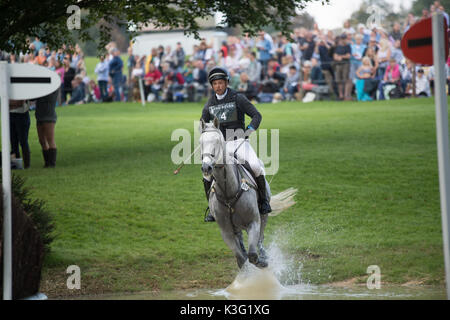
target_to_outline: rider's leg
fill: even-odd
[[[212,183],[212,180],[211,178],[210,181],[205,178],[203,178],[203,181],[206,198],[209,203],[209,196]],[[215,220],[210,211],[208,214],[205,218],[204,221],[207,222],[214,222]],[[209,210],[209,206],[206,210],[208,211]]]
[[[248,162],[255,176],[260,196],[260,214],[266,214],[271,212],[272,210],[270,206],[270,195],[266,183],[264,166],[257,156],[250,143],[247,141],[236,150],[236,154],[238,161],[243,163],[244,161]]]
[[[266,183],[267,183],[264,175],[259,175],[261,176],[256,177],[256,183],[257,183],[260,196],[260,214],[264,215],[269,213],[273,211],[272,210],[270,204],[270,196],[267,189]]]

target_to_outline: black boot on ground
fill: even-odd
[[[262,175],[256,178],[256,182],[258,187],[260,197],[259,206],[260,214],[262,215],[270,213],[272,211],[269,200],[267,197],[266,183],[265,176]]]
[[[212,183],[212,180],[211,182],[205,179],[203,179],[204,188],[206,197],[208,202],[209,202],[209,196]],[[204,221],[207,222],[215,222],[215,220],[210,211],[208,206],[205,212],[205,216]]]
[[[49,152],[48,161],[48,167],[50,168],[54,168],[56,165],[57,149],[55,148],[51,148],[47,151]]]
[[[42,150],[42,152],[44,160],[44,168],[48,168],[49,166],[49,150]]]

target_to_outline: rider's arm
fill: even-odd
[[[211,117],[209,110],[206,104],[205,107],[203,109],[201,119],[202,119],[207,123],[211,121],[212,120]]]
[[[238,102],[238,107],[246,114],[252,119],[248,127],[250,127],[254,130],[257,130],[262,120],[262,116],[259,112],[254,106],[244,95],[240,94],[237,96]]]

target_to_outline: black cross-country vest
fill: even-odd
[[[239,128],[243,130],[245,129],[245,114],[242,112],[238,112],[237,103],[237,93],[233,90],[228,89],[228,92],[225,98],[219,101],[214,93],[213,97],[208,101],[207,107],[211,119],[218,118],[220,123],[220,129],[225,138],[226,129],[234,129],[234,130]]]

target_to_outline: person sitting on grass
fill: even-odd
[[[161,80],[162,75],[158,68],[156,68],[152,61],[149,65],[149,71],[145,74],[144,79],[144,90],[146,98],[150,93],[151,93],[155,95],[156,101],[160,101],[159,93],[161,89],[160,78]]]
[[[428,78],[425,76],[424,71],[421,67],[417,72],[416,79],[416,90],[417,96],[422,97],[427,97],[431,96],[430,84]]]
[[[82,76],[79,75],[78,74],[72,82],[72,86],[73,90],[71,99],[68,102],[69,105],[76,104],[82,104],[84,103],[85,95],[85,85],[83,81]]]
[[[401,86],[400,80],[401,80],[400,68],[395,58],[391,58],[389,61],[389,65],[386,68],[386,72],[385,70],[383,81],[380,82],[379,87],[379,100],[384,100],[385,98],[384,88],[388,85],[396,85]]]
[[[284,86],[281,91],[283,95],[284,99],[291,100],[295,99],[294,98],[294,94],[298,92],[298,86],[300,78],[300,76],[295,65],[291,65],[289,68],[289,72],[288,72]]]
[[[249,80],[249,76],[244,72],[243,71],[240,75],[240,82],[238,86],[237,91],[245,95],[249,101],[255,101],[257,98],[257,94],[258,94],[256,86]]]

